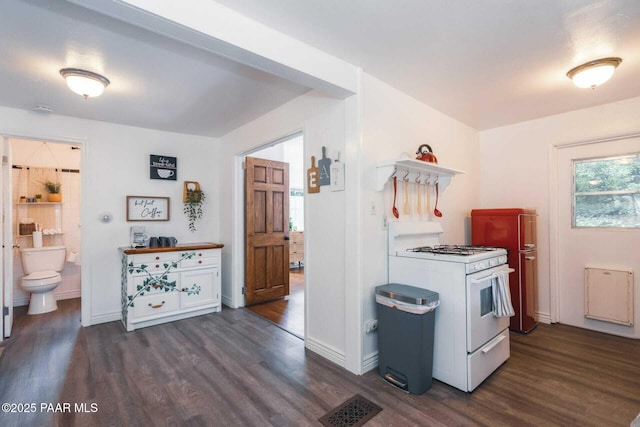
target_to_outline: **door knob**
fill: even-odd
[[[285,236],[284,239],[285,241],[289,241],[290,239],[290,237],[289,236]]]

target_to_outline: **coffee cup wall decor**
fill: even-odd
[[[160,155],[155,155],[151,154],[150,157],[150,179],[155,179],[177,181],[177,158],[168,156]]]
[[[175,175],[175,173],[173,170],[165,169],[157,169],[157,172],[160,177],[166,179]]]

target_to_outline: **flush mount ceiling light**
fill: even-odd
[[[106,87],[110,84],[110,81],[105,77],[96,73],[84,70],[71,68],[60,69],[60,73],[65,79],[68,87],[74,92],[82,96],[86,99],[89,97],[95,97],[101,95]]]
[[[609,57],[588,62],[572,69],[566,74],[572,80],[577,87],[584,88],[591,88],[593,89],[609,80],[613,75],[616,68],[622,61],[622,59],[617,57]]]

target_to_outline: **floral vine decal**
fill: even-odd
[[[136,286],[136,294],[126,296],[128,299],[126,307],[134,307],[134,299],[145,294],[145,292],[150,292],[151,288],[156,289],[162,289],[166,292],[178,291],[179,292],[185,292],[189,295],[198,295],[201,290],[201,286],[194,284],[189,288],[184,287],[180,289],[176,289],[176,281],[169,281],[168,275],[171,270],[177,268],[180,261],[193,258],[196,252],[186,252],[181,255],[181,258],[175,261],[167,262],[163,264],[164,269],[161,273],[154,275],[149,272],[145,264],[136,265],[131,261],[127,266],[129,274],[137,273],[144,273],[149,277],[146,277],[142,284]]]

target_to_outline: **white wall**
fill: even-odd
[[[441,195],[438,207],[443,213],[442,222],[444,230],[440,243],[461,244],[470,240],[468,220],[471,209],[479,204],[478,163],[479,148],[477,131],[445,115],[372,77],[365,74],[363,80],[363,161],[362,168],[363,238],[362,242],[363,254],[363,290],[361,295],[363,307],[363,320],[376,319],[374,287],[387,282],[387,234],[382,225],[384,214],[390,220],[394,219],[391,214],[391,184],[387,184],[383,193],[374,190],[377,163],[400,158],[403,152],[409,153],[413,158],[419,145],[427,143],[432,147],[440,165],[466,172],[452,178],[450,185]],[[372,368],[377,359],[377,339],[375,333],[364,336],[363,351],[364,370]],[[370,215],[369,209],[372,201],[377,205],[377,215]]]
[[[219,166],[218,143],[216,139],[131,127],[54,115],[45,115],[28,111],[0,107],[0,134],[31,137],[47,140],[68,141],[81,144],[83,162],[82,203],[83,263],[82,268],[83,296],[89,296],[91,304],[87,306],[83,303],[83,325],[118,319],[120,310],[120,260],[117,248],[129,245],[129,227],[134,224],[126,221],[125,199],[127,195],[162,196],[171,197],[171,221],[144,223],[152,235],[162,234],[176,236],[179,242],[219,241],[218,164]],[[204,219],[197,223],[197,233],[189,232],[186,218],[182,212],[182,190],[184,180],[199,181],[206,195]],[[149,180],[149,154],[157,154],[177,157],[178,181]],[[105,212],[113,214],[113,221],[108,224],[99,223],[98,216]]]
[[[550,166],[550,154],[553,146],[600,139],[633,133],[640,131],[640,97],[623,101],[548,117],[485,131],[480,133],[480,199],[480,208],[513,207],[531,207],[537,209],[538,215],[539,278],[538,289],[538,314],[541,321],[551,321],[550,282],[550,230],[553,225],[550,218],[550,178],[555,173]],[[636,283],[636,296],[640,293]]]
[[[239,160],[243,154],[257,147],[303,130],[304,150],[304,170],[310,168],[310,155],[321,156],[321,146],[326,145],[331,153],[335,150],[344,152],[345,136],[345,120],[344,101],[324,96],[316,92],[310,92],[272,111],[266,115],[222,137],[220,151],[221,167],[220,172],[222,177],[234,177],[233,184],[220,187],[220,204],[228,208],[221,211],[221,238],[225,245],[223,252],[223,268],[230,273],[223,276],[223,296],[225,304],[235,307],[245,305],[240,291],[244,281],[243,214],[243,175],[239,168]],[[305,195],[305,266],[306,330],[305,345],[344,367],[345,361],[345,238],[345,192],[331,192],[328,187],[322,187],[319,194]]]

